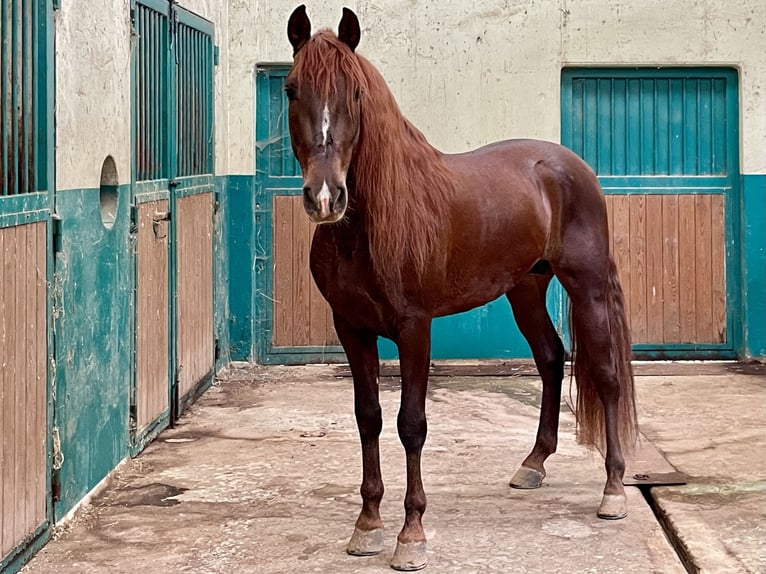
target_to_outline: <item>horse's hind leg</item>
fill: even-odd
[[[637,428],[632,369],[630,337],[624,310],[624,300],[617,276],[616,265],[605,253],[603,259],[594,258],[586,264],[576,265],[571,262],[556,269],[556,274],[568,293],[571,301],[571,318],[574,354],[574,374],[578,389],[577,410],[578,438],[582,443],[594,446],[606,445],[605,467],[607,476],[602,502],[598,511],[598,517],[609,519],[623,518],[627,513],[626,495],[622,480],[625,467],[621,443],[630,448],[636,440]]]
[[[363,479],[360,491],[363,501],[362,509],[356,522],[354,532],[347,546],[347,552],[352,555],[365,556],[379,553],[383,546],[383,524],[380,516],[379,509],[384,490],[380,468],[379,445],[379,437],[382,427],[382,417],[379,399],[378,379],[379,375],[379,361],[376,336],[353,329],[346,321],[336,315],[334,321],[336,331],[346,353],[353,376],[355,413],[362,447]]]
[[[509,485],[515,488],[527,489],[540,487],[545,474],[544,462],[556,450],[559,421],[560,401],[564,362],[564,348],[546,309],[545,298],[551,275],[533,275],[529,274],[507,294],[518,326],[530,346],[543,385],[540,419],[535,443],[531,452],[511,479]]]

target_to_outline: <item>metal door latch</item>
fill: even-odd
[[[165,221],[170,221],[171,217],[171,213],[169,211],[159,212],[160,211],[153,213],[152,218],[153,229],[156,239],[162,239],[168,236],[166,231],[163,235],[160,235],[160,224]]]

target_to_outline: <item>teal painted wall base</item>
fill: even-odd
[[[60,249],[55,256],[54,300],[56,384],[54,423],[58,429],[61,446],[60,467],[54,474],[58,495],[54,507],[54,516],[58,520],[107,475],[128,453],[128,439],[132,349],[131,306],[133,271],[130,241],[129,186],[119,186],[114,226],[107,230],[102,223],[98,189],[69,190],[56,193],[57,214],[60,218],[58,245]]]
[[[228,215],[226,226],[225,245],[228,268],[227,288],[228,298],[228,314],[227,318],[229,346],[229,355],[232,361],[248,361],[254,359],[253,350],[257,334],[254,333],[255,291],[255,266],[257,238],[257,231],[255,225],[255,177],[247,175],[232,175],[225,178],[222,200]],[[259,245],[259,249],[263,250],[265,246]]]
[[[742,227],[743,257],[742,266],[744,277],[742,293],[743,311],[743,331],[744,348],[742,354],[749,357],[766,358],[766,174],[742,176]]]
[[[229,215],[228,198],[226,191],[228,184],[228,177],[215,177],[215,195],[217,206],[214,223],[213,252],[214,293],[214,329],[216,341],[216,359],[215,368],[216,372],[228,365],[231,360],[231,348],[228,323],[229,311],[228,303],[229,297],[228,289],[229,281],[229,263],[227,243],[228,239]]]

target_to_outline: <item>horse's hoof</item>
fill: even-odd
[[[545,476],[545,473],[525,466],[521,466],[512,477],[509,484],[512,488],[521,489],[535,489],[542,486],[542,482]]]
[[[424,569],[427,565],[426,541],[407,543],[402,543],[397,541],[397,543],[391,563],[392,568],[399,571],[414,571]]]
[[[610,520],[616,520],[624,518],[627,516],[627,500],[625,494],[604,494],[597,514],[599,518]]]
[[[377,554],[383,550],[383,528],[378,528],[366,531],[356,528],[347,546],[346,550],[349,555],[358,556],[369,556]]]

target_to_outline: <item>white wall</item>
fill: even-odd
[[[99,187],[102,164],[107,155],[112,155],[117,167],[119,184],[130,182],[130,35],[129,0],[103,0],[97,9],[87,0],[70,0],[63,3],[63,8],[55,12],[56,72],[56,189],[90,188]]]
[[[741,170],[746,173],[766,173],[766,2],[759,0],[527,0],[422,1],[402,0],[344,2],[324,0],[306,4],[314,28],[336,27],[344,4],[356,10],[364,32],[358,50],[381,69],[405,114],[418,125],[436,146],[446,151],[459,151],[499,139],[530,136],[558,141],[560,136],[560,69],[566,65],[731,65],[740,69]],[[287,18],[299,1],[274,0],[268,1],[232,0],[230,4],[229,121],[229,169],[231,173],[254,173],[254,70],[257,63],[291,61],[291,50],[285,34]]]
[[[364,30],[359,50],[377,65],[387,79],[405,114],[419,126],[436,146],[446,151],[459,151],[509,137],[536,137],[558,141],[560,132],[560,69],[566,65],[731,65],[740,68],[742,172],[766,174],[766,2],[759,0],[525,0],[426,1],[410,0],[318,0],[307,5],[314,28],[336,27],[344,5],[356,10]],[[110,153],[115,159],[121,184],[130,181],[130,39],[129,0],[102,0],[97,10],[89,0],[67,0],[56,13],[56,163],[58,189],[98,187],[102,160]],[[286,21],[299,0],[181,0],[179,4],[214,22],[221,63],[215,69],[216,111],[216,174],[254,174],[255,124],[254,72],[257,63],[291,62],[291,49],[286,38]]]

